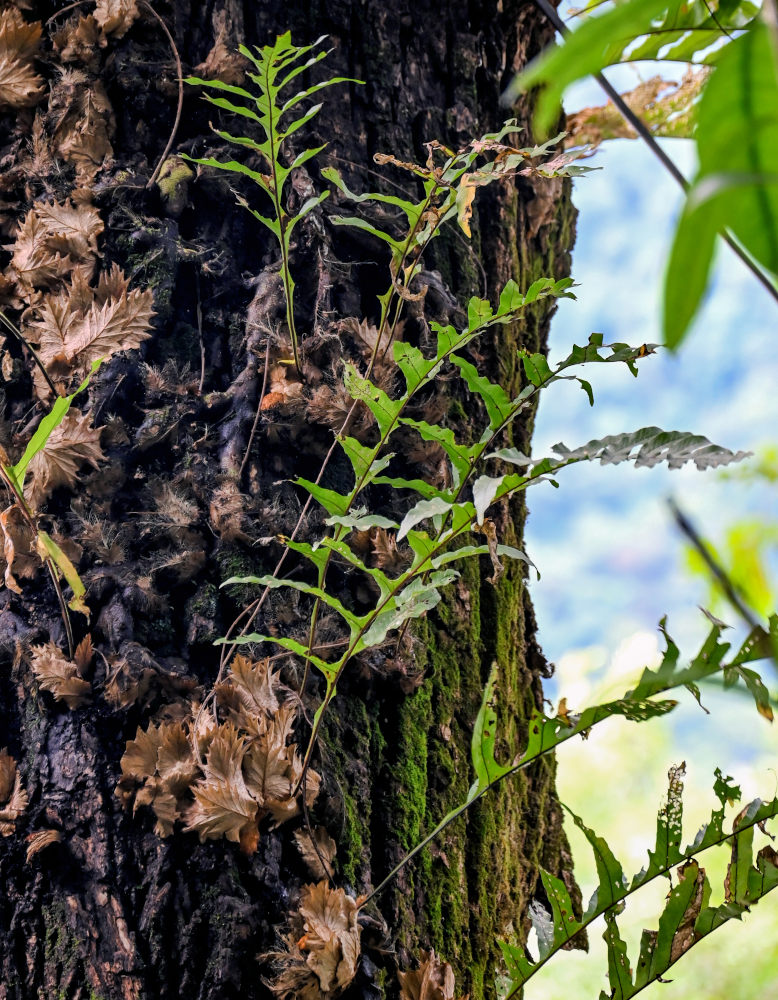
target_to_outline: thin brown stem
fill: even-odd
[[[269,366],[270,340],[268,337],[265,353],[263,379],[255,416],[252,426],[246,450],[239,470],[238,481],[242,480],[244,471],[249,459],[260,417],[263,402],[265,397]]]
[[[178,93],[177,109],[173,126],[166,146],[153,172],[146,185],[147,189],[151,188],[155,183],[173,145],[180,123],[183,105],[184,88],[183,79],[183,71],[179,53],[172,35],[165,21],[146,0],[141,0],[141,6],[151,14],[157,21],[166,35],[174,57],[177,71]]]
[[[27,350],[40,371],[55,398],[59,396],[56,387],[40,357],[36,351],[29,343],[18,328],[8,317],[3,310],[0,309],[0,320],[6,328]]]

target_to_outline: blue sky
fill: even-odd
[[[665,499],[672,494],[705,533],[715,538],[724,523],[746,511],[776,514],[776,497],[765,488],[722,480],[717,473],[582,465],[563,471],[558,491],[541,483],[529,494],[528,552],[541,570],[542,580],[532,586],[544,649],[552,661],[573,648],[595,644],[612,648],[636,630],[651,630],[665,613],[674,635],[693,643],[705,628],[697,606],[705,589],[682,570],[682,542],[670,519]],[[623,366],[596,366],[587,376],[595,387],[595,408],[574,384],[556,384],[542,394],[533,450],[538,456],[559,440],[572,447],[595,437],[651,425],[700,433],[732,449],[753,450],[778,439],[778,361],[775,353],[776,306],[729,249],[720,247],[712,289],[688,339],[676,356],[664,350],[644,361],[636,381]],[[578,235],[572,264],[578,300],[562,302],[551,327],[551,360],[564,358],[573,342],[584,343],[591,331],[603,332],[606,341],[661,342],[659,320],[664,266],[681,200],[680,189],[641,143],[622,140],[604,146],[592,163],[604,168],[575,181],[574,200],[579,210]],[[688,176],[693,175],[693,150],[688,142],[670,139],[665,146]],[[593,83],[572,90],[565,102],[568,109],[603,100]],[[634,85],[634,71],[625,69],[619,84]]]

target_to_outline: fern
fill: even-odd
[[[500,993],[502,1000],[513,998],[537,972],[578,934],[600,916],[605,916],[610,994],[602,992],[599,1000],[627,1000],[658,979],[694,944],[731,919],[740,919],[747,909],[778,885],[778,853],[766,846],[753,858],[753,829],[778,815],[778,797],[766,802],[756,799],[744,807],[735,818],[731,834],[724,831],[725,806],[739,801],[741,790],[717,769],[714,791],[719,803],[689,846],[681,847],[683,809],[682,800],[684,766],[670,769],[667,801],[658,812],[655,844],[646,867],[629,882],[609,846],[570,809],[566,810],[592,847],[599,881],[585,912],[579,919],[563,881],[543,869],[540,873],[546,902],[534,901],[529,914],[538,939],[538,957],[531,958],[526,948],[502,940],[500,944],[507,971]],[[658,877],[669,878],[677,865],[678,881],[671,888],[656,931],[643,931],[638,961],[633,970],[616,920],[627,898]],[[710,847],[729,845],[732,854],[724,887],[726,900],[718,907],[709,907],[710,885],[696,858]]]
[[[338,681],[351,659],[366,649],[381,645],[391,633],[438,605],[442,589],[459,576],[450,563],[473,556],[490,555],[497,566],[501,557],[530,560],[522,551],[499,543],[458,545],[483,525],[487,509],[496,501],[513,496],[538,481],[552,479],[560,469],[580,461],[633,461],[649,465],[661,460],[676,468],[689,459],[700,467],[738,460],[743,456],[711,444],[705,438],[679,433],[666,434],[654,428],[592,442],[572,452],[559,444],[556,457],[533,461],[510,449],[488,453],[493,441],[526,407],[532,396],[561,377],[570,366],[595,361],[633,363],[647,352],[646,346],[631,349],[622,344],[604,347],[596,335],[586,348],[577,348],[555,369],[541,372],[512,400],[502,388],[479,377],[461,357],[458,365],[466,381],[488,402],[489,423],[475,444],[460,445],[449,429],[406,418],[402,415],[411,398],[439,375],[445,363],[492,325],[513,321],[519,310],[542,294],[564,294],[569,284],[544,281],[536,283],[523,297],[512,282],[503,291],[496,314],[484,300],[471,300],[468,327],[461,331],[433,325],[438,335],[437,355],[429,359],[415,346],[396,342],[393,355],[406,381],[405,393],[393,400],[382,389],[347,366],[345,382],[351,396],[367,405],[379,428],[379,441],[371,448],[351,438],[339,439],[354,472],[355,485],[349,493],[342,493],[301,478],[296,482],[324,507],[337,533],[314,544],[288,541],[287,546],[310,561],[318,571],[318,585],[274,576],[231,578],[224,585],[240,583],[298,590],[327,605],[341,620],[348,634],[343,654],[331,663],[314,654],[311,634],[307,646],[295,640],[250,633],[230,642],[274,642],[312,663],[325,677],[326,693],[316,715],[305,759],[307,765],[314,748],[323,714],[335,695]],[[414,555],[410,567],[393,579],[379,569],[371,567],[344,541],[353,524],[349,514],[364,488],[372,482],[421,495],[396,528],[396,541],[406,540]],[[381,475],[393,456],[381,453],[399,426],[414,426],[425,439],[439,441],[451,461],[453,486],[441,489],[428,482]],[[372,611],[357,616],[321,584],[333,554],[372,579],[380,594]],[[468,484],[481,460],[494,457],[524,465],[524,472],[496,477],[483,476]],[[432,531],[417,528],[424,521],[432,521]],[[462,499],[467,487],[473,499]],[[541,361],[535,360],[533,370],[537,372]]]
[[[307,47],[292,45],[290,32],[277,36],[273,45],[257,47],[252,51],[241,44],[240,51],[257,70],[248,74],[257,91],[253,93],[241,87],[219,81],[189,77],[185,82],[223,92],[242,101],[237,103],[227,97],[204,95],[215,106],[253,122],[258,126],[263,136],[261,141],[215,129],[216,134],[229,142],[259,154],[268,173],[255,170],[236,160],[222,161],[213,158],[186,158],[195,163],[246,176],[266,194],[272,206],[272,216],[267,216],[252,208],[242,197],[237,199],[277,239],[281,257],[280,271],[286,303],[286,315],[295,366],[302,373],[294,311],[294,282],[290,267],[291,238],[297,224],[328,197],[328,191],[309,197],[293,215],[288,212],[284,195],[286,185],[293,171],[307,164],[324,149],[324,145],[304,149],[290,160],[287,154],[288,141],[320,112],[322,104],[314,104],[290,122],[289,114],[319,91],[339,83],[361,83],[350,78],[332,77],[287,96],[291,84],[303,73],[326,57],[327,50],[316,51],[325,40],[325,35]]]
[[[758,712],[765,717],[772,718],[768,693],[758,673],[743,664],[771,658],[774,643],[778,640],[778,615],[773,615],[769,623],[769,632],[760,627],[751,632],[730,660],[724,660],[731,649],[731,643],[720,641],[726,626],[717,620],[713,622],[707,638],[694,658],[685,667],[679,667],[680,651],[666,630],[664,620],[660,626],[667,645],[657,670],[645,669],[637,685],[618,699],[586,708],[579,713],[569,710],[563,702],[557,716],[551,717],[536,709],[529,716],[525,745],[510,763],[500,764],[495,755],[498,744],[496,698],[499,669],[497,663],[493,664],[474,725],[471,747],[471,763],[476,777],[465,800],[446,814],[432,831],[412,849],[370,894],[368,900],[378,895],[407,864],[455,820],[505,780],[521,771],[575,736],[587,736],[592,728],[609,718],[620,717],[633,722],[643,722],[666,715],[678,707],[677,699],[659,697],[684,686],[700,702],[699,683],[721,675],[728,685],[742,683],[753,699]],[[648,870],[653,878],[656,872],[653,860]],[[699,834],[705,847],[712,843]]]

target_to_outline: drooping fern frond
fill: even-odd
[[[206,100],[218,107],[256,123],[262,136],[260,140],[213,129],[221,138],[258,154],[267,172],[256,171],[238,160],[222,161],[212,158],[190,158],[192,162],[247,176],[269,197],[273,214],[267,215],[250,206],[241,197],[237,198],[277,240],[281,257],[280,272],[285,296],[287,321],[296,368],[301,372],[298,337],[294,314],[294,282],[290,267],[290,250],[292,234],[297,223],[329,196],[328,191],[309,197],[293,215],[288,212],[285,197],[285,187],[293,171],[309,162],[324,149],[325,145],[303,149],[291,161],[287,155],[287,141],[314,118],[322,107],[321,103],[310,106],[291,121],[290,113],[319,91],[338,83],[361,83],[350,78],[332,77],[290,94],[290,85],[303,73],[326,57],[328,52],[319,48],[327,37],[322,36],[309,46],[292,45],[290,32],[286,32],[276,38],[273,44],[251,50],[241,44],[239,52],[253,64],[256,71],[247,74],[257,90],[253,93],[240,86],[190,76],[185,82],[230,94],[229,98],[205,94]],[[240,99],[239,104],[230,98]]]
[[[630,882],[608,844],[568,808],[569,815],[590,844],[595,858],[598,883],[585,912],[578,918],[564,882],[544,869],[540,873],[546,899],[530,905],[530,917],[537,936],[537,957],[531,956],[527,948],[505,941],[499,941],[507,971],[499,992],[502,1000],[512,999],[541,968],[579,933],[600,916],[605,917],[610,993],[601,992],[599,1000],[628,1000],[660,977],[696,943],[729,920],[740,919],[747,910],[778,885],[778,855],[769,845],[753,856],[754,829],[778,815],[778,797],[766,802],[756,799],[744,807],[734,819],[731,834],[724,831],[725,807],[739,802],[741,791],[717,769],[714,790],[719,804],[688,846],[682,848],[683,782],[684,767],[670,768],[667,800],[658,812],[655,846],[649,853],[649,862]],[[670,878],[677,865],[677,883],[671,887],[656,931],[644,930],[637,964],[630,963],[617,920],[630,896],[658,877]],[[705,871],[697,860],[700,854],[714,846],[730,846],[731,857],[724,886],[724,903],[715,907],[708,906],[711,890]]]
[[[505,780],[521,771],[575,736],[586,736],[593,727],[609,718],[620,717],[632,722],[642,722],[668,714],[678,706],[678,699],[661,697],[684,686],[700,701],[698,683],[721,674],[732,684],[744,683],[762,717],[771,718],[768,693],[758,673],[743,664],[771,658],[774,644],[778,639],[778,614],[770,617],[769,632],[759,627],[751,632],[731,659],[725,660],[732,644],[720,640],[726,625],[715,620],[703,645],[688,665],[679,666],[680,651],[666,630],[664,621],[659,625],[667,642],[661,663],[655,670],[646,668],[636,686],[618,699],[575,712],[564,706],[553,718],[534,708],[527,722],[527,737],[523,747],[509,763],[500,763],[496,758],[498,718],[496,708],[498,665],[494,663],[484,690],[471,741],[471,761],[475,777],[464,802],[453,808],[398,864],[367,898],[376,897],[409,862],[455,820]],[[622,885],[623,879],[615,877],[616,865],[608,865],[614,884]],[[700,843],[710,847],[712,842],[700,833]],[[656,875],[654,859],[647,870]]]

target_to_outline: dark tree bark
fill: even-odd
[[[251,440],[268,347],[284,337],[275,246],[234,199],[222,175],[180,169],[145,187],[173,126],[178,87],[169,42],[146,6],[128,32],[70,58],[50,40],[59,25],[88,13],[90,4],[45,27],[40,70],[48,89],[36,109],[2,115],[2,199],[9,238],[33,200],[90,196],[104,221],[101,269],[115,262],[156,297],[153,338],[107,363],[89,385],[89,403],[107,458],[98,472],[83,472],[76,490],[56,490],[46,507],[49,526],[72,541],[92,614],[90,627],[75,614],[76,642],[90,630],[96,650],[90,703],[72,710],[39,688],[30,667],[30,646],[51,640],[66,647],[56,601],[44,573],[0,594],[0,741],[17,761],[30,804],[0,845],[0,998],[247,1000],[269,996],[258,954],[273,948],[307,875],[291,836],[299,820],[273,831],[263,824],[256,854],[221,839],[204,842],[180,829],[161,839],[149,809],[126,810],[115,793],[124,746],[168,705],[205,696],[218,674],[215,646],[247,599],[244,589],[218,587],[228,576],[271,572],[281,550],[274,537],[292,531],[305,498],[287,481],[297,475],[314,478],[332,439],[332,430],[307,410],[316,389],[337,384],[341,359],[356,347],[342,319],[375,315],[375,296],[387,283],[381,248],[328,224],[329,202],[299,227],[294,253],[306,380],[300,399],[264,409]],[[470,786],[469,737],[490,664],[501,663],[502,754],[513,755],[547,672],[522,571],[511,565],[495,588],[488,561],[467,567],[444,604],[420,624],[397,657],[375,656],[344,677],[314,766],[324,781],[312,815],[339,843],[335,883],[355,894],[367,892]],[[186,74],[205,61],[215,44],[264,44],[288,28],[299,45],[326,33],[333,44],[327,70],[366,81],[332,90],[310,133],[356,190],[412,182],[398,172],[375,178],[374,152],[424,161],[424,142],[435,138],[455,147],[498,126],[506,115],[498,100],[509,78],[552,37],[533,5],[520,0],[261,2],[175,0],[156,9],[169,26]],[[458,995],[493,996],[498,934],[525,931],[539,864],[572,880],[550,760],[531,770],[459,821],[381,896],[363,933],[363,960],[349,996],[394,996],[396,969],[411,967],[430,946],[455,966]],[[431,317],[456,323],[470,294],[491,296],[512,276],[525,288],[537,277],[566,275],[575,225],[566,184],[520,179],[478,194],[470,243],[448,227],[425,262]],[[517,349],[543,350],[552,306],[545,302],[479,346],[483,370],[515,388],[519,381]],[[107,103],[95,114],[112,147],[91,173],[58,147],[64,116],[101,84]],[[33,398],[29,357],[9,341],[4,406],[14,449],[24,444]],[[202,156],[225,151],[208,127],[217,114],[189,87],[173,151]],[[302,629],[306,608],[272,594],[255,626],[262,632]],[[466,435],[475,409],[449,382],[439,391],[451,425]],[[519,502],[502,515],[502,535],[520,543],[526,510]],[[62,838],[26,861],[25,835],[55,829]],[[44,20],[57,13],[57,4],[31,0],[23,17]],[[515,443],[529,449],[532,414],[515,431]],[[335,460],[324,482],[346,484],[347,469]],[[118,669],[125,697],[104,695]],[[424,342],[424,326],[410,319],[407,336]],[[311,711],[322,694],[313,680],[305,697]],[[305,537],[321,532],[322,516],[311,515]],[[292,661],[283,664],[285,681],[298,681]],[[528,107],[522,103],[514,112],[528,128]],[[312,166],[309,178],[318,191],[325,184]]]

